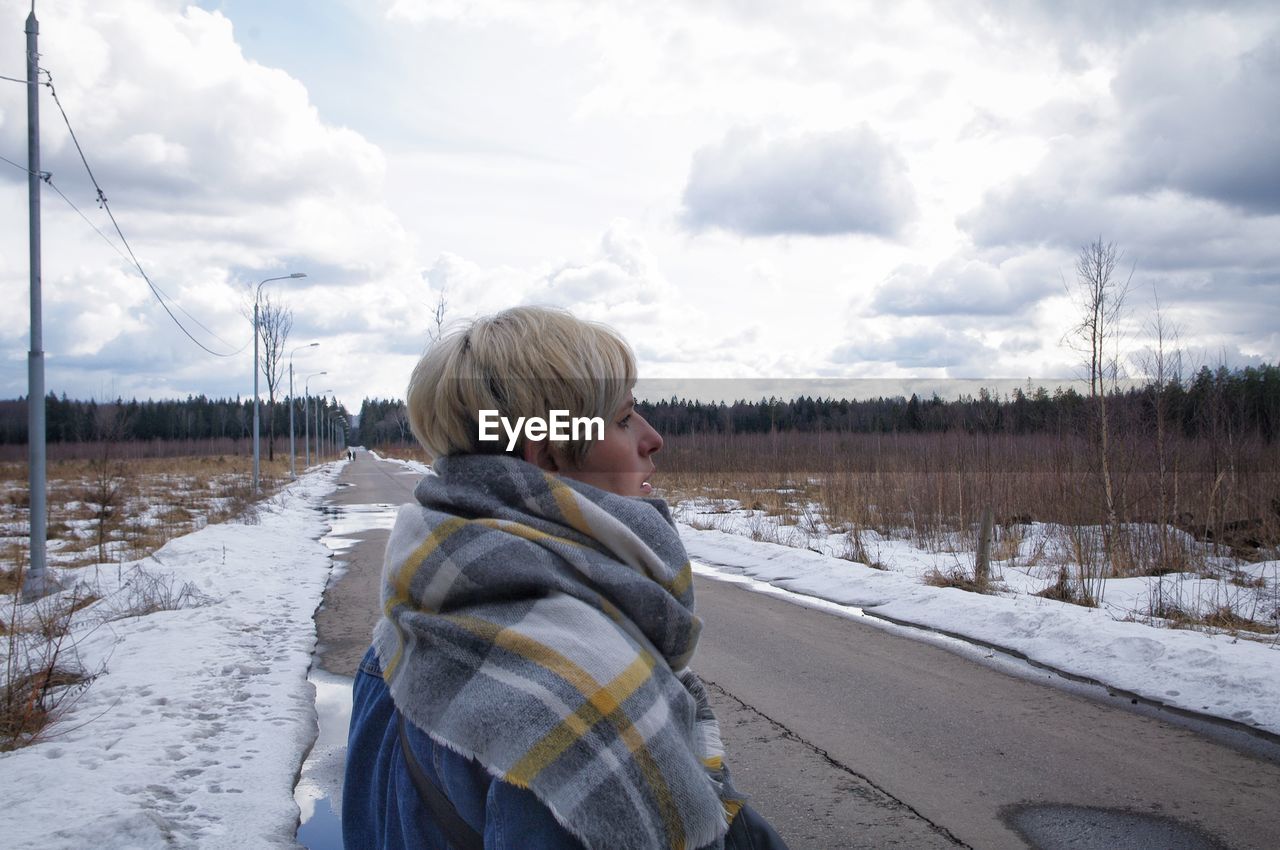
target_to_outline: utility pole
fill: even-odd
[[[290,353],[289,360],[289,418],[290,426],[290,470],[291,478],[296,480],[295,422],[294,411],[296,404],[293,381],[294,371],[292,361],[293,356],[300,350],[319,346],[319,342],[313,342],[306,345],[297,347]],[[307,413],[304,408],[304,420]]]
[[[304,425],[304,446],[306,454],[306,468],[311,466],[311,447],[310,424],[311,420],[309,386],[309,382],[311,378],[327,374],[327,370],[308,375],[304,383],[304,409],[303,413]]]
[[[295,403],[293,385],[293,372],[292,355],[291,353],[289,367],[289,422],[290,444],[289,455],[290,453],[290,472],[291,480],[296,480],[296,462],[294,428],[294,411]]]
[[[255,291],[253,313],[254,357],[253,459],[252,483],[255,494],[260,491],[260,447],[259,406],[259,363],[258,354],[259,332],[259,300],[262,286],[271,281],[305,278],[307,274],[294,272],[288,275],[268,278],[259,283]]]
[[[331,393],[333,389],[328,389],[317,395],[315,415],[316,436],[316,464],[323,463],[321,441],[322,437],[321,426],[321,402],[326,394]]]
[[[30,321],[30,348],[28,360],[28,426],[30,526],[29,565],[23,582],[22,595],[24,600],[39,598],[58,588],[57,582],[48,576],[46,559],[47,515],[45,384],[43,342],[42,338],[40,170],[38,24],[33,7],[25,25],[27,66],[29,223]]]

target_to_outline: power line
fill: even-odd
[[[0,155],[0,159],[9,164],[28,174],[33,174],[30,169],[11,160]],[[42,179],[46,179],[47,172],[39,175]]]
[[[129,257],[68,198],[46,173],[43,179],[105,242],[124,260],[131,261]],[[212,336],[225,344],[231,345],[206,327],[180,305],[175,302],[175,306],[200,327]],[[248,346],[250,342],[247,342],[229,355],[217,355],[220,356],[232,356],[242,353]],[[172,300],[163,290],[158,290],[163,294]]]
[[[236,351],[225,353],[215,351],[196,339],[175,315],[164,299],[168,297],[154,284],[141,265],[123,233],[111,210],[107,199],[90,167],[58,96],[50,74],[47,70],[41,69],[48,79],[47,85],[62,116],[84,167],[95,189],[98,203],[107,214],[121,242],[128,253],[128,257],[171,319],[190,340],[203,350],[217,357],[232,357],[244,350],[247,345]],[[229,346],[227,342],[219,337],[206,327],[197,319],[175,302],[180,311],[211,336]]]
[[[52,175],[48,172],[41,172],[38,177],[57,193],[68,206],[74,211],[118,254],[127,262],[130,258],[105,234],[72,202],[52,180]],[[1,160],[29,174],[35,174],[27,168],[0,155]]]
[[[135,262],[122,251],[119,246],[108,237],[52,180],[50,172],[41,172],[38,176],[75,212],[123,259],[127,262]],[[212,336],[229,345],[226,341],[219,337],[188,312],[179,304],[174,304],[181,311]],[[34,173],[27,168],[1,155],[0,160],[28,174]],[[241,353],[247,348],[249,343],[245,343],[232,355]],[[158,290],[166,297],[173,299],[161,290]]]
[[[117,245],[113,242],[70,200],[52,180],[46,177],[45,181],[78,215],[114,250],[126,261],[129,259],[120,249]]]

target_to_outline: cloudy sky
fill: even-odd
[[[1271,2],[1018,2],[592,2],[588,0],[203,0],[39,0],[42,60],[132,249],[197,340],[228,357],[212,357],[181,334],[131,265],[51,189],[44,192],[44,318],[48,389],[75,397],[249,395],[252,383],[248,294],[262,278],[305,271],[307,279],[266,284],[296,314],[291,346],[322,343],[296,355],[296,372],[355,408],[365,396],[400,396],[442,291],[453,319],[527,302],[558,305],[618,327],[639,352],[642,376],[668,378],[1064,378],[1078,374],[1077,358],[1062,338],[1079,314],[1069,294],[1077,249],[1097,237],[1118,244],[1133,282],[1120,354],[1126,360],[1149,344],[1154,293],[1193,363],[1244,365],[1280,360],[1280,10]],[[0,314],[0,398],[25,394],[28,339],[26,173],[0,161],[0,284],[10,307]],[[43,169],[96,227],[113,235],[47,88],[42,91]],[[0,80],[0,155],[26,166],[25,86]],[[22,77],[26,1],[0,0],[0,75]]]

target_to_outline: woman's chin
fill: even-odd
[[[652,494],[653,488],[650,482],[646,481],[640,485],[640,496],[649,496]]]

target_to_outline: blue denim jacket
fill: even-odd
[[[341,820],[345,850],[443,850],[447,845],[417,791],[400,750],[397,713],[372,647],[360,664],[353,687],[353,705],[344,782]],[[484,847],[505,850],[578,850],[583,845],[555,821],[549,810],[530,792],[492,777],[480,764],[440,745],[412,724],[407,724],[408,737],[417,759],[430,779],[448,796],[463,819],[484,837]]]
[[[344,781],[341,822],[345,850],[446,850],[447,844],[420,797],[400,748],[398,716],[374,651],[370,647],[359,666],[353,688],[353,704]],[[530,792],[492,777],[480,764],[441,746],[411,723],[406,725],[408,740],[429,779],[448,796],[462,818],[483,837],[485,850],[583,850],[583,845],[554,819],[552,813]],[[782,838],[749,805],[743,805],[724,840],[725,850],[787,850]]]

